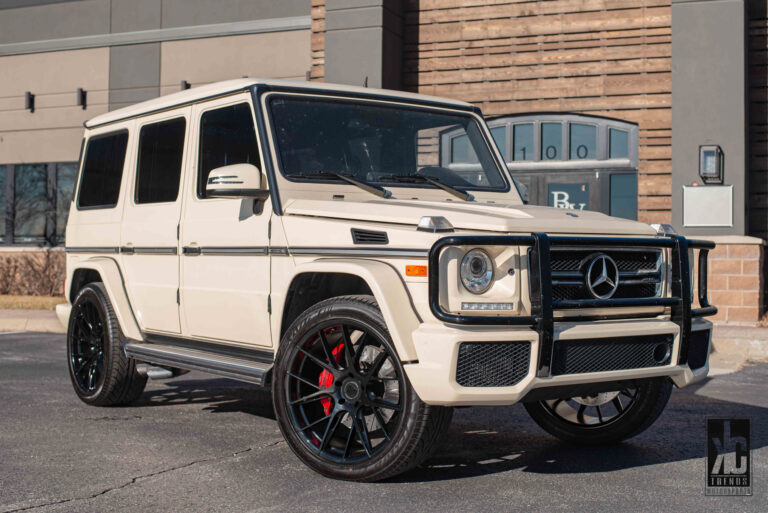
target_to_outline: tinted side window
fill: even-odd
[[[111,208],[115,206],[118,200],[128,137],[127,131],[120,132],[91,138],[88,143],[84,162],[78,201],[78,208]]]
[[[136,204],[146,203],[172,202],[177,199],[179,188],[182,165],[182,160],[186,123],[184,117],[146,125],[141,128],[139,140],[136,193]]]
[[[260,167],[258,149],[250,106],[245,103],[205,112],[201,118],[200,154],[197,188],[198,197],[204,198],[207,179],[211,170],[220,167],[233,164],[248,163]]]

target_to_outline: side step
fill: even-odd
[[[176,346],[128,341],[124,346],[125,354],[129,357],[144,362],[192,370],[198,370],[263,386],[269,383],[269,374],[273,365],[244,358],[230,356]]]

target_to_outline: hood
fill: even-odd
[[[349,220],[379,222],[416,226],[423,216],[444,216],[456,229],[487,232],[518,233],[542,232],[556,234],[584,234],[653,236],[657,233],[648,225],[634,221],[611,217],[598,212],[566,210],[539,206],[497,203],[407,200],[392,199],[384,200],[372,199],[368,201],[346,201],[293,199],[284,206],[285,214]]]

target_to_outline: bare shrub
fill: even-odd
[[[65,253],[59,250],[41,249],[40,251],[19,253],[6,253],[0,255],[0,294],[13,295],[52,296],[59,296],[63,294],[65,274]]]

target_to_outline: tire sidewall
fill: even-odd
[[[562,440],[577,444],[593,445],[617,443],[627,438],[637,435],[651,425],[662,412],[669,398],[672,384],[664,378],[654,378],[638,384],[637,396],[631,405],[628,411],[615,420],[601,426],[581,426],[563,419],[557,415],[546,405],[541,401],[523,404],[528,413],[537,424],[552,435]]]
[[[306,464],[323,475],[339,479],[358,480],[367,480],[374,475],[384,473],[401,459],[402,453],[408,450],[409,432],[413,430],[413,413],[423,405],[412,389],[378,309],[365,303],[351,299],[339,299],[320,303],[301,314],[286,332],[277,354],[272,390],[274,407],[281,431],[288,444],[296,455]],[[320,457],[307,446],[303,438],[294,428],[292,414],[286,396],[287,371],[300,345],[310,333],[331,321],[347,322],[361,325],[379,338],[385,345],[392,356],[391,360],[402,377],[405,390],[401,390],[401,418],[396,429],[386,447],[370,459],[358,463],[348,464],[336,462]]]
[[[67,338],[67,356],[68,368],[73,387],[76,393],[81,400],[89,404],[98,404],[105,392],[105,385],[110,382],[110,378],[113,368],[112,361],[114,345],[116,338],[115,328],[113,320],[108,313],[106,296],[100,285],[88,284],[78,294],[74,302],[68,325]],[[103,342],[102,371],[97,387],[91,392],[83,391],[76,379],[71,357],[73,341],[76,308],[88,301],[95,305],[100,317],[104,331]]]

